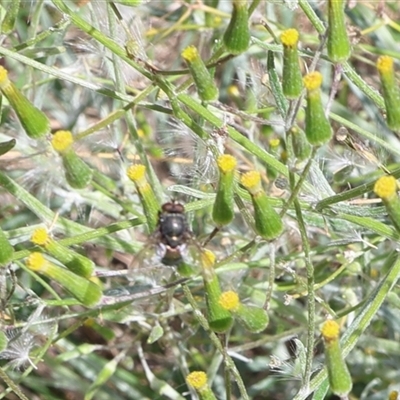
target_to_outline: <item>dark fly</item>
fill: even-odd
[[[184,205],[176,202],[170,202],[163,204],[162,209],[159,214],[159,217],[157,229],[152,236],[155,242],[158,243],[158,253],[161,258],[161,262],[165,265],[170,266],[175,266],[182,262],[182,255],[186,249],[186,245],[192,238],[192,233],[189,228],[185,213]]]

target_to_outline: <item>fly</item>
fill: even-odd
[[[183,258],[182,256],[186,249],[187,244],[193,237],[192,233],[189,229],[184,207],[182,204],[175,202],[169,202],[162,205],[162,209],[159,214],[157,229],[152,235],[153,238],[156,243],[158,242],[158,253],[161,258],[161,263],[168,266],[176,266],[183,262]]]

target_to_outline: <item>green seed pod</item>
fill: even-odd
[[[0,352],[2,352],[7,346],[9,341],[4,331],[0,331]]]
[[[253,333],[257,333],[263,331],[267,326],[269,322],[269,317],[266,311],[262,308],[254,306],[243,305],[239,300],[238,294],[232,291],[228,291],[221,294],[219,301],[222,307],[231,312],[247,330]]]
[[[64,265],[72,272],[78,275],[88,278],[91,276],[94,270],[94,263],[86,257],[70,249],[63,246],[51,238],[48,234],[46,228],[38,228],[32,233],[31,239],[32,243],[40,246],[48,252],[52,256]]]
[[[246,51],[249,46],[250,42],[249,17],[247,5],[247,0],[233,0],[233,7],[232,16],[229,24],[225,32],[223,37],[223,41],[225,45],[227,51],[234,55],[236,55]]]
[[[201,400],[217,400],[215,396],[211,390],[208,385],[206,372],[200,371],[194,371],[188,375],[187,374],[186,380],[188,384],[196,391],[200,399]]]
[[[222,155],[218,158],[217,162],[220,174],[217,192],[213,208],[213,220],[219,227],[230,223],[234,217],[234,180],[235,170],[237,163],[236,159],[230,155]]]
[[[305,132],[300,129],[296,126],[293,126],[289,131],[291,137],[292,143],[293,152],[296,157],[300,162],[306,159],[310,156],[312,148],[306,137]]]
[[[258,333],[264,330],[268,325],[269,321],[269,317],[267,313],[263,308],[254,306],[241,305],[235,313],[236,316],[240,323],[249,331],[253,333]]]
[[[10,104],[15,111],[27,135],[33,139],[38,139],[50,132],[50,124],[46,115],[32,104],[19,90],[8,78],[8,72],[4,67],[0,66],[0,91],[8,100]]]
[[[287,99],[295,99],[299,97],[303,88],[302,75],[300,69],[298,52],[297,47],[299,36],[297,29],[289,29],[284,31],[283,31],[280,38],[283,45],[283,63],[282,86],[283,93]]]
[[[327,46],[329,58],[335,63],[343,63],[348,59],[351,53],[351,48],[346,29],[344,8],[345,4],[345,0],[328,0],[328,29]]]
[[[218,90],[212,77],[210,73],[207,69],[197,50],[195,46],[188,46],[181,54],[186,62],[195,84],[200,98],[204,101],[210,101],[218,99]]]
[[[219,302],[221,291],[218,277],[215,273],[214,268],[215,257],[213,253],[209,251],[205,251],[201,257],[202,273],[204,285],[204,288],[206,295],[207,319],[211,330],[221,333],[226,331],[233,325],[233,319],[230,313],[221,306]]]
[[[377,196],[381,198],[392,221],[397,231],[400,232],[400,200],[397,194],[398,187],[396,179],[390,175],[386,175],[379,178],[376,182],[374,186],[374,191]]]
[[[251,196],[254,209],[255,229],[258,235],[267,240],[273,240],[280,236],[283,230],[283,223],[281,218],[271,205],[261,186],[261,179],[260,174],[256,171],[250,171],[242,176],[241,181],[242,185],[248,190]]]
[[[0,229],[0,268],[3,267],[7,266],[11,261],[14,253],[14,249],[9,242],[5,235],[5,234],[1,228]]]
[[[26,264],[29,269],[45,276],[57,282],[62,286],[73,296],[84,305],[89,307],[94,306],[99,302],[102,296],[101,288],[93,282],[72,272],[67,269],[54,264],[45,259],[41,253],[35,252],[28,257]]]
[[[92,177],[92,171],[90,167],[79,157],[77,155],[73,149],[71,149],[61,154],[61,155],[65,172],[65,176],[68,183],[72,187],[78,189],[82,189],[86,187],[90,184]]]
[[[70,131],[59,130],[54,134],[51,142],[53,147],[61,156],[64,168],[66,180],[71,187],[78,189],[84,188],[91,182],[93,173],[91,169],[75,152],[72,147],[73,141],[73,137]]]
[[[159,203],[145,175],[146,171],[146,166],[139,164],[133,165],[128,168],[127,173],[128,178],[133,181],[139,194],[147,221],[150,232],[153,232],[156,228],[158,221],[158,215],[161,208]]]
[[[386,119],[388,127],[398,133],[400,133],[400,92],[399,87],[396,81],[393,63],[393,59],[388,56],[380,56],[377,61],[377,67],[380,77],[382,88],[382,92],[385,104],[386,112]]]
[[[306,75],[303,81],[307,91],[307,103],[305,121],[305,132],[308,142],[316,147],[322,145],[331,139],[332,135],[332,130],[329,122],[325,115],[321,99],[320,87],[322,83],[322,75],[318,72],[313,72]]]
[[[327,320],[324,324],[321,331],[324,340],[325,356],[325,362],[328,372],[328,376],[331,389],[334,394],[340,397],[346,396],[351,392],[352,386],[352,379],[346,364],[342,356],[339,341],[339,333],[340,327],[334,320]]]

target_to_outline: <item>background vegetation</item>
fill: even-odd
[[[387,127],[375,61],[380,54],[400,60],[400,7],[397,1],[350,1],[346,8],[346,21],[352,56],[335,67],[326,52],[327,7],[325,2],[289,1],[249,1],[250,47],[234,56],[220,46],[232,14],[232,1],[150,1],[130,7],[115,1],[42,1],[2,2],[1,64],[9,71],[9,78],[50,120],[51,132],[68,129],[75,135],[74,152],[93,169],[93,178],[89,186],[76,190],[67,183],[61,158],[50,145],[51,133],[32,140],[26,133],[6,97],[2,98],[0,142],[16,139],[15,147],[0,157],[1,227],[15,250],[10,263],[0,270],[2,349],[0,399],[195,399],[197,395],[184,380],[193,369],[207,371],[208,381],[218,399],[334,399],[327,382],[320,326],[328,317],[337,320],[341,326],[343,351],[353,380],[351,399],[394,399],[400,383],[399,315],[397,242],[399,235],[372,190],[375,180],[388,170],[399,178],[400,145],[398,135]],[[154,294],[149,286],[178,280],[173,268],[161,266],[150,253],[149,232],[139,196],[125,173],[130,164],[146,164],[148,178],[161,204],[174,198],[185,204],[190,227],[201,244],[215,228],[211,215],[218,178],[216,156],[220,151],[234,155],[239,172],[261,171],[263,186],[275,209],[283,213],[284,233],[274,241],[263,240],[254,232],[254,216],[249,194],[237,183],[235,191],[235,217],[206,245],[217,257],[216,268],[223,290],[236,290],[244,304],[268,305],[269,326],[260,333],[249,333],[237,322],[225,334],[215,335],[192,307],[205,314],[204,285],[197,273],[185,284],[194,298],[188,299],[179,283]],[[36,228],[46,226],[53,238],[94,260],[97,272],[134,270],[133,279],[122,276],[101,277],[98,281],[108,298],[135,293],[135,301],[84,308],[61,285],[28,269],[24,260],[35,249],[29,239]],[[295,157],[288,132],[293,123],[304,130],[304,99],[287,101],[282,94],[282,46],[278,37],[287,28],[295,28],[300,32],[299,52],[302,75],[315,68],[323,74],[323,104],[328,106],[334,137],[301,162]],[[188,45],[195,45],[212,73],[220,94],[217,101],[201,102],[181,53]],[[200,263],[194,247],[191,254],[193,265]]]

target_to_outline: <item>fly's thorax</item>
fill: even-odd
[[[169,213],[160,217],[160,227],[159,227],[162,240],[163,240],[164,244],[168,245],[172,248],[175,248],[182,244],[182,241],[186,240],[186,235],[188,228],[186,218],[184,214],[175,214]]]

